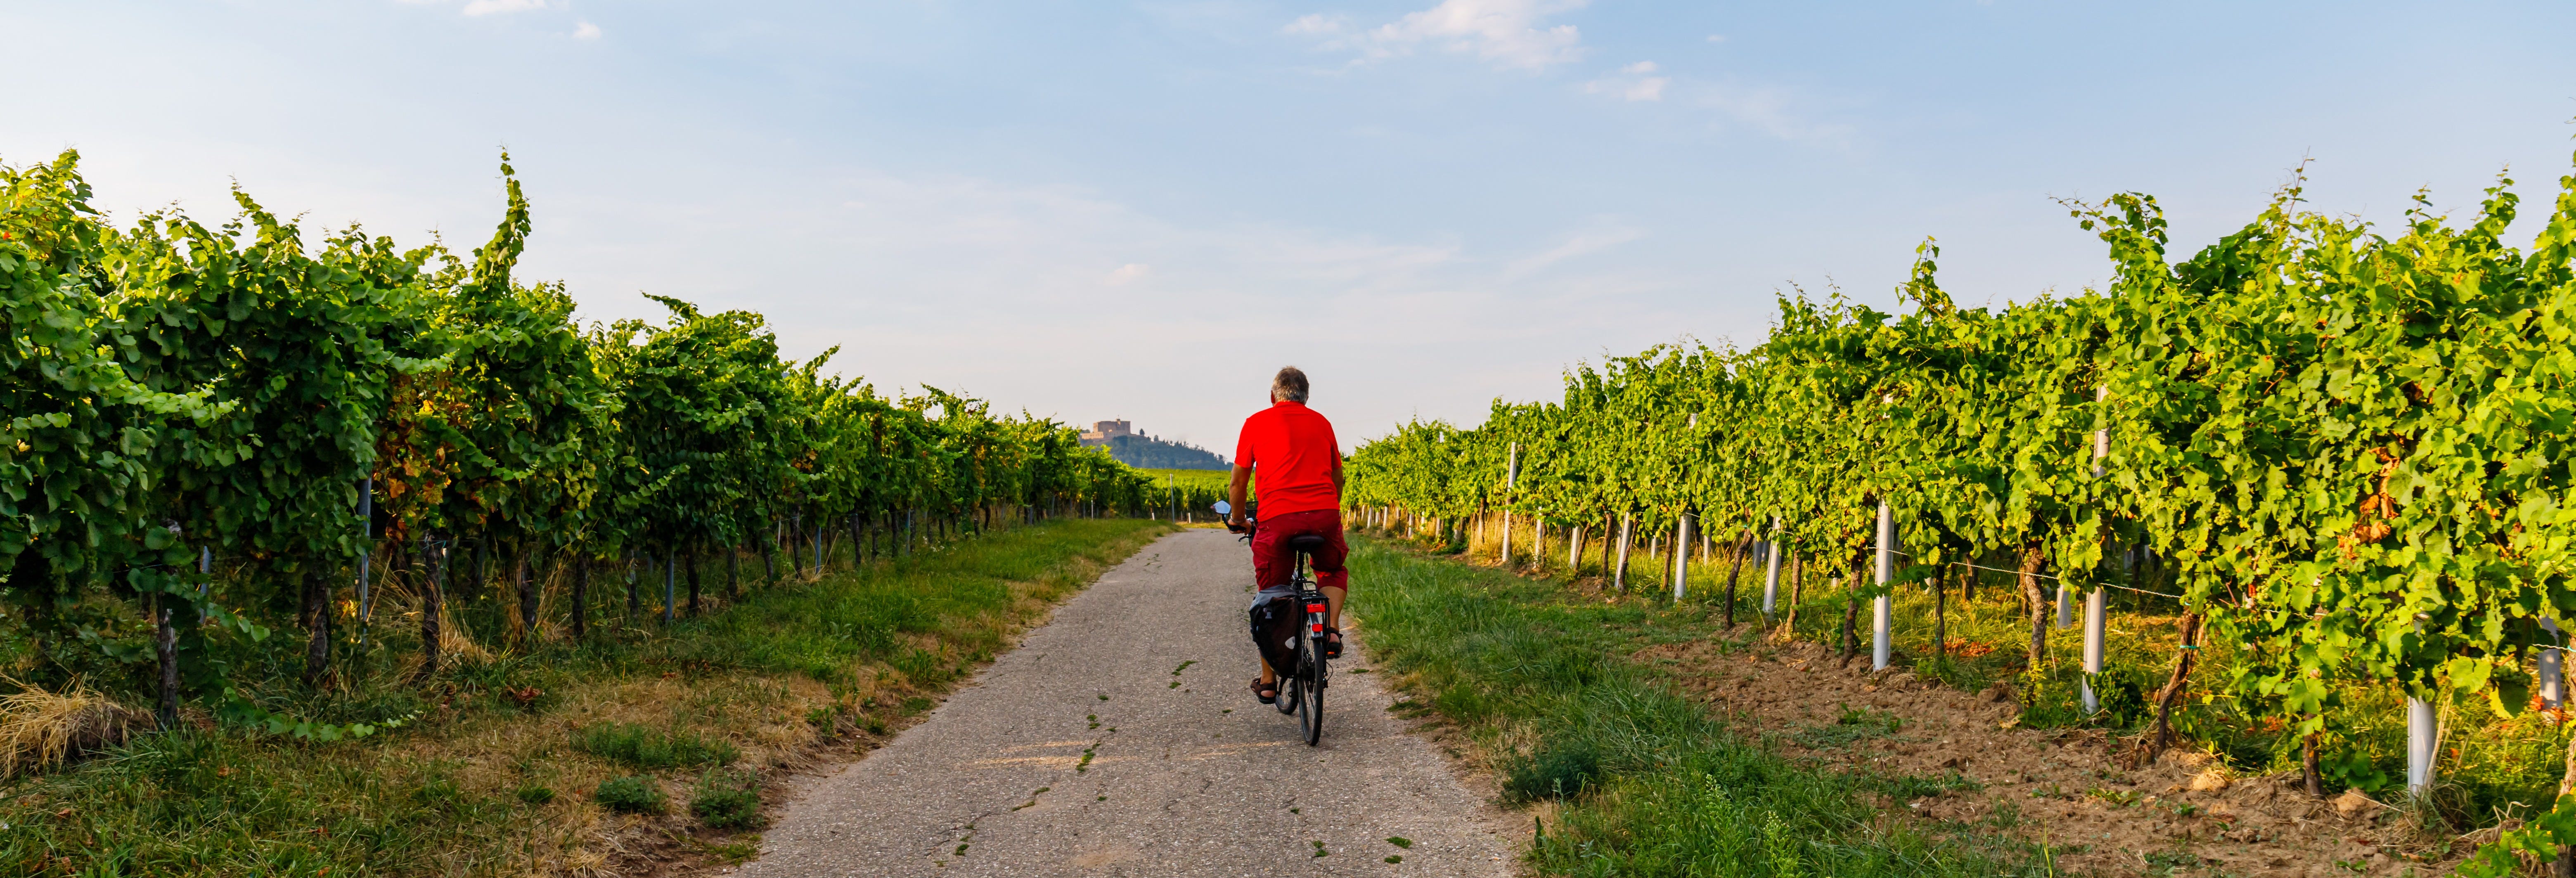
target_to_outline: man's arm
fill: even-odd
[[[1344,471],[1342,459],[1337,455],[1333,459],[1331,474],[1331,479],[1338,497],[1344,489]]]
[[[1229,489],[1230,509],[1227,522],[1230,527],[1239,527],[1243,524],[1246,490],[1253,472],[1251,468],[1238,464],[1233,467]],[[1339,471],[1337,463],[1336,472],[1337,484]]]

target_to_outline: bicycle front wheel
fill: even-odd
[[[1311,746],[1318,745],[1323,724],[1323,701],[1326,660],[1322,653],[1320,640],[1311,635],[1300,639],[1301,667],[1300,672],[1298,706],[1300,726],[1305,742]]]

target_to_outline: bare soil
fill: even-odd
[[[2046,844],[2059,872],[2097,875],[2328,876],[2443,875],[2496,830],[2455,838],[2423,833],[2398,809],[2345,790],[2324,800],[2306,795],[2298,774],[2235,777],[2213,757],[2184,745],[2143,767],[2123,767],[2136,742],[2098,730],[2018,728],[2018,708],[2006,687],[1971,694],[1918,678],[1902,669],[1870,674],[1865,653],[1844,667],[1840,655],[1816,643],[1770,642],[1732,651],[1706,640],[1646,647],[1634,659],[1662,666],[1683,689],[1749,728],[1774,734],[1790,752],[1857,770],[1936,777],[1955,772],[1977,783],[1905,804],[1926,820],[1980,825]],[[1888,716],[1902,720],[1887,732]]]

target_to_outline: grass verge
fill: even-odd
[[[1464,734],[1468,761],[1502,779],[1507,798],[1534,805],[1541,831],[1528,856],[1539,873],[1559,875],[1736,875],[1788,878],[1898,875],[1915,878],[2045,874],[2044,854],[2006,836],[1967,826],[1931,826],[1895,813],[1909,799],[1956,780],[1856,774],[1790,756],[1761,737],[1728,727],[1668,686],[1655,669],[1623,659],[1643,642],[1690,634],[1696,611],[1673,612],[1639,600],[1601,601],[1570,593],[1560,585],[1430,557],[1364,538],[1356,544],[1354,565],[1367,578],[1352,607],[1366,620],[1371,652],[1419,699],[1398,706],[1434,711]]]
[[[832,743],[868,746],[934,704],[936,696],[1006,647],[1056,603],[1170,528],[1158,521],[1060,520],[1003,531],[804,584],[753,592],[732,606],[655,631],[638,628],[583,644],[551,643],[528,653],[459,662],[424,689],[369,683],[351,698],[419,707],[421,719],[402,729],[354,741],[319,744],[197,726],[146,736],[64,771],[17,778],[0,787],[0,873],[34,875],[436,875],[602,874],[663,857],[739,860],[755,851],[763,780],[812,762]]]
[[[1935,598],[1922,584],[1894,591],[1892,665],[1965,692],[1980,692],[2004,683],[2021,706],[2023,727],[2098,729],[2119,736],[2141,736],[2153,721],[2152,695],[2171,675],[2179,641],[2177,588],[2159,572],[2108,591],[2104,671],[2092,680],[2102,709],[2087,716],[2080,706],[2082,626],[2049,626],[2043,665],[2031,674],[2024,648],[2029,636],[2027,609],[2010,570],[1986,569],[1946,586],[1946,650],[1934,647]],[[2417,814],[2430,842],[2487,829],[2545,810],[2556,795],[2576,723],[2568,710],[2543,710],[2536,696],[2529,704],[2501,705],[2474,698],[2438,704],[2443,734],[2429,808]],[[2235,776],[2301,772],[2301,740],[2281,717],[2278,704],[2236,690],[2227,683],[2241,663],[2257,659],[2217,632],[2204,632],[2192,676],[2172,718],[2185,747],[2214,756]],[[2391,803],[2406,798],[2405,694],[2392,684],[2343,680],[2316,742],[2321,786],[2329,797],[2351,788]],[[1841,578],[1810,570],[1800,588],[1794,565],[1782,566],[1778,609],[1792,620],[1795,639],[1838,648],[1853,595]],[[1722,542],[1713,560],[1692,560],[1686,606],[1707,615],[1723,612],[1722,590],[1730,571],[1738,576],[1736,616],[1756,621],[1765,572],[1759,555],[1736,567]],[[1632,560],[1630,584],[1641,595],[1669,594],[1669,553]],[[1525,568],[1571,580],[1560,529],[1546,551],[1518,558]],[[1595,538],[1584,555],[1583,579],[1606,575],[1607,547]],[[1861,606],[1851,633],[1862,665],[1868,661],[1871,618]],[[2540,649],[2522,657],[2524,672],[2537,677]],[[1494,545],[1480,541],[1475,554],[1490,560]],[[2056,597],[2052,580],[2042,597]]]
[[[2120,591],[2110,592],[2103,673],[2093,679],[2101,710],[2088,716],[2080,706],[2082,627],[2048,628],[2046,657],[2037,674],[2030,672],[2024,646],[2029,636],[2027,611],[2008,574],[1985,572],[1970,597],[1951,587],[1944,616],[1949,649],[1934,650],[1934,597],[1921,587],[1899,589],[1892,600],[1892,664],[1963,691],[1978,692],[2000,683],[2013,687],[2024,727],[2101,729],[2121,736],[2142,736],[2152,725],[2154,692],[2169,680],[2179,636],[2179,608],[2170,600]],[[2564,712],[2539,710],[2536,703],[2508,716],[2477,699],[2439,704],[2443,739],[2428,816],[2431,835],[2446,838],[2545,810],[2556,795],[2570,736],[2576,729]],[[2172,718],[2183,747],[2210,754],[2239,776],[2300,772],[2299,739],[2277,715],[2277,705],[2248,702],[2226,682],[2249,657],[2226,637],[2204,635],[2193,674]],[[2351,788],[2391,803],[2405,799],[2405,695],[2395,686],[2345,681],[2318,740],[2321,785],[2329,797]],[[1837,645],[1850,592],[1820,577],[1809,583],[1794,624],[1798,640]],[[1864,597],[1853,636],[1862,666],[1868,662],[1870,623]],[[1710,578],[1700,578],[1690,604],[1716,609]],[[1759,599],[1757,576],[1742,600]],[[1749,604],[1738,613],[1756,619]]]

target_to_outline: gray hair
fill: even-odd
[[[1273,401],[1292,401],[1302,403],[1307,402],[1309,391],[1309,383],[1307,377],[1303,371],[1293,365],[1284,367],[1275,375],[1271,385],[1271,397]]]

